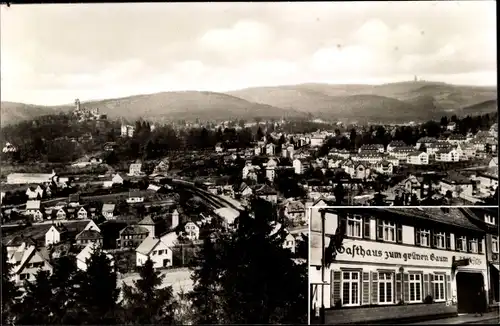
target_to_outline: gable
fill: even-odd
[[[171,247],[166,243],[162,241],[159,241],[157,245],[152,249],[155,250],[167,250],[171,251]]]
[[[85,230],[94,230],[100,232],[101,232],[100,228],[98,227],[94,221],[90,221],[86,226],[84,229]]]

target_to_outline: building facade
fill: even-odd
[[[325,271],[325,284],[322,292],[321,257],[321,214],[311,214],[311,245],[310,276],[312,309],[321,306],[322,299],[326,309],[334,309],[329,312],[340,323],[347,318],[352,322],[367,321],[380,315],[380,310],[385,318],[399,318],[401,314],[409,315],[417,314],[425,308],[430,314],[450,312],[468,312],[472,310],[470,298],[483,287],[488,291],[487,264],[485,252],[484,232],[469,221],[463,212],[457,208],[443,209],[393,209],[359,208],[346,210],[330,208],[325,210],[325,246],[329,245],[329,237],[334,234],[340,223],[345,223],[346,236],[334,262]],[[453,261],[467,260],[468,265],[452,269]]]

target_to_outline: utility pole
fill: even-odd
[[[325,315],[324,296],[325,274],[325,212],[321,210],[321,248],[322,252],[321,259],[321,271],[322,277],[321,275],[322,280],[321,289],[321,298],[320,319],[320,324],[325,324]]]

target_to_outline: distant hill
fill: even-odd
[[[197,118],[201,120],[224,119],[241,119],[252,120],[257,117],[263,118],[304,117],[310,114],[322,118],[345,120],[390,122],[415,120],[420,121],[439,118],[443,115],[462,114],[480,114],[497,111],[496,87],[461,86],[435,82],[418,81],[394,83],[379,85],[335,85],[314,83],[283,86],[250,88],[224,93],[191,91],[177,92],[166,92],[87,102],[82,103],[82,107],[98,108],[111,118],[123,118],[127,120],[142,118],[162,120],[179,119],[191,120]],[[2,125],[56,112],[65,112],[71,109],[72,105],[53,107],[49,107],[8,102],[1,102]]]
[[[122,117],[129,121],[141,118],[146,118],[162,120],[173,119],[197,119],[203,120],[220,119],[243,119],[250,120],[256,117],[266,118],[297,117],[302,117],[306,114],[293,110],[280,108],[265,104],[254,103],[224,93],[189,91],[183,92],[165,92],[146,95],[139,95],[122,98],[85,102],[81,103],[82,107],[99,108],[101,112],[111,118],[118,118]],[[13,123],[45,114],[70,110],[71,106],[43,107],[7,102],[2,102],[2,118],[7,123]]]
[[[364,120],[381,121],[414,120],[418,121],[438,118],[446,114],[462,114],[464,107],[468,107],[488,101],[497,100],[496,87],[459,86],[436,82],[416,81],[418,82],[404,82],[379,85],[349,85],[305,84],[271,87],[264,87],[250,88],[227,93],[254,102],[290,108],[315,114],[343,118],[360,117]],[[478,114],[497,110],[493,107],[482,105],[477,113],[472,107],[467,114]]]

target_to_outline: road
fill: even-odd
[[[434,320],[430,320],[422,322],[408,324],[410,325],[441,325],[450,324],[448,325],[455,324],[498,324],[500,320],[498,312],[491,312],[485,314],[482,316],[476,316],[473,314],[467,314],[454,317]]]
[[[186,268],[173,270],[161,271],[161,275],[164,275],[163,283],[162,283],[161,287],[172,286],[174,294],[178,293],[182,291],[187,292],[192,290],[193,286],[193,282],[191,279],[191,271]],[[131,275],[128,275],[124,278],[118,280],[118,284],[120,287],[124,284],[129,285],[133,285],[133,281],[139,279],[139,273],[135,273]]]

